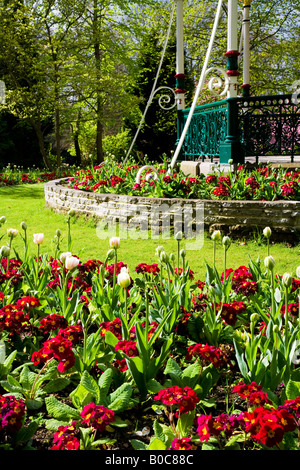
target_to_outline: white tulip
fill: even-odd
[[[65,260],[65,267],[67,270],[71,270],[77,267],[80,261],[77,257],[73,256],[67,256]]]
[[[44,234],[42,233],[38,233],[33,235],[34,240],[32,241],[38,245],[42,244],[44,239]]]
[[[115,249],[120,247],[120,238],[118,237],[111,237],[109,241],[111,248],[115,248]]]

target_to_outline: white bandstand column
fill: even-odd
[[[177,109],[181,110],[185,108],[185,94],[184,81],[185,77],[184,68],[184,52],[183,15],[183,6],[184,0],[177,0],[176,9],[177,7],[176,16],[176,76],[175,74],[176,82],[176,90],[175,90],[177,102]]]
[[[250,12],[251,0],[243,0],[243,86],[242,84],[243,92],[243,96],[250,96]]]
[[[239,55],[238,46],[238,5],[237,0],[228,0],[228,16],[227,39],[227,50],[226,54],[227,60],[227,73],[229,80],[229,86],[227,96],[229,98],[233,97],[237,97],[237,93],[238,85],[237,87],[239,71],[238,73],[238,63],[237,59]]]

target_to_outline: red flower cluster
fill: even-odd
[[[190,438],[182,438],[180,439],[176,438],[172,441],[170,449],[173,450],[195,450],[196,448],[196,446],[195,446]]]
[[[125,353],[127,356],[132,357],[138,356],[139,353],[138,352],[136,344],[134,341],[132,341],[122,340],[118,342],[115,347],[115,351],[119,351],[119,350]]]
[[[259,187],[259,183],[258,182],[255,178],[256,177],[250,176],[252,177],[247,178],[245,182],[245,185],[249,185],[250,186],[252,190],[254,190]]]
[[[296,194],[296,190],[298,187],[298,182],[294,181],[289,181],[289,182],[280,186],[281,192],[284,197],[288,198],[295,195]]]
[[[110,179],[110,183],[112,187],[116,187],[119,184],[124,182],[125,180],[120,177],[116,175],[112,175]]]
[[[106,267],[108,274],[107,278],[110,279],[112,279],[114,274],[114,263]],[[123,267],[127,267],[127,265],[122,262],[118,262],[116,266],[116,275],[120,274],[122,266]]]
[[[202,361],[206,364],[213,363],[214,367],[219,368],[224,367],[228,363],[228,359],[220,348],[208,345],[197,344],[189,347],[187,351],[186,360],[190,361],[194,357],[200,357]]]
[[[153,398],[161,402],[166,405],[173,407],[174,404],[177,409],[176,417],[179,413],[186,413],[195,409],[196,405],[199,401],[199,399],[195,391],[188,387],[182,388],[178,386],[173,386],[170,388],[163,389],[158,392],[158,394]]]
[[[97,405],[92,402],[85,406],[80,414],[82,418],[82,423],[87,425],[98,431],[103,432],[110,423],[115,421],[115,417],[113,411],[101,405]]]
[[[221,308],[221,316],[225,323],[230,325],[233,326],[236,322],[238,318],[238,315],[246,311],[246,304],[240,301],[235,301],[227,303],[223,303],[223,305],[219,304],[217,307],[217,311]]]
[[[288,304],[288,313],[294,317],[298,316],[299,310],[299,304],[297,303],[292,303]],[[284,315],[285,313],[285,306],[284,304],[281,308],[281,314]]]
[[[29,311],[30,310],[32,309],[40,306],[40,302],[38,298],[31,296],[25,296],[18,300],[16,304],[18,308],[24,309]]]
[[[194,279],[195,274],[190,268],[188,275],[189,273],[189,279],[192,280]],[[182,267],[181,269],[180,267],[178,271],[179,276],[181,276],[183,271]],[[175,274],[177,274],[177,268],[174,269]]]
[[[25,405],[23,399],[17,399],[12,395],[4,396],[0,395],[0,430],[10,434],[15,432],[19,430],[22,426],[23,420],[25,413]]]
[[[261,406],[250,412],[245,412],[243,415],[243,423],[245,431],[249,433],[254,441],[261,443],[261,444],[270,448],[278,445],[282,440],[286,432],[294,431],[297,427],[297,423],[292,413],[283,407],[275,409],[276,408],[267,409]]]
[[[99,182],[94,185],[91,189],[92,189],[92,191],[96,192],[99,187],[106,186],[108,185],[108,182],[105,180],[100,180]]]
[[[43,347],[39,351],[35,351],[32,355],[31,360],[34,364],[36,366],[41,363],[45,363],[53,358],[59,361],[58,366],[58,370],[61,374],[65,372],[72,367],[75,363],[75,356],[73,350],[73,344],[71,340],[65,338],[64,330],[60,330],[57,336],[54,337],[43,343]]]
[[[232,288],[236,293],[240,293],[246,296],[253,295],[258,289],[258,283],[252,280],[253,277],[252,274],[246,266],[241,266],[235,270],[230,268],[226,270],[226,280],[232,272]],[[222,283],[224,278],[224,273],[222,273],[221,277]]]
[[[141,263],[135,268],[135,270],[138,273],[146,273],[151,274],[155,276],[159,274],[160,270],[161,269],[157,266],[159,265],[155,263],[151,264]]]
[[[105,322],[100,323],[99,327],[101,328],[100,334],[101,336],[105,336],[105,334],[107,331],[111,331],[117,338],[121,340],[122,338],[122,324],[120,319],[119,318],[115,318],[115,319],[111,321]]]
[[[244,399],[248,399],[251,394],[254,393],[262,391],[262,387],[254,382],[249,383],[251,384],[246,384],[243,382],[239,383],[233,387],[232,392],[235,393],[239,394],[240,397]]]
[[[218,197],[226,197],[230,195],[230,191],[229,190],[225,185],[221,184],[219,185],[213,189],[212,194]]]
[[[235,430],[239,428],[240,424],[240,417],[234,415],[230,416],[224,413],[218,416],[214,417],[211,414],[207,415],[200,415],[197,420],[197,431],[199,435],[201,441],[208,442],[211,437],[219,437],[222,432],[224,432],[227,438],[233,434]]]
[[[51,448],[51,450],[79,450],[80,446],[80,442],[77,436],[78,432],[76,428],[76,421],[73,421],[70,425],[64,426],[59,426],[57,431],[54,435],[53,441],[55,444]]]
[[[59,328],[63,328],[67,327],[68,324],[66,319],[61,315],[57,314],[49,314],[41,320],[39,329],[43,331],[45,333],[52,331],[50,330],[55,330]]]
[[[12,334],[20,334],[23,330],[29,326],[29,317],[28,313],[24,313],[23,311],[18,309],[17,305],[6,305],[0,309],[0,331],[4,330]]]

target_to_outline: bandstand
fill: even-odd
[[[227,32],[226,71],[221,67],[208,67],[222,10],[223,0],[218,1],[214,23],[201,75],[195,93],[194,99],[190,108],[185,108],[184,31],[184,0],[176,0],[177,56],[176,77],[177,129],[177,143],[171,163],[171,169],[180,161],[216,162],[225,167],[231,164],[244,164],[249,156],[257,165],[259,158],[267,156],[287,157],[292,164],[300,150],[300,118],[297,85],[292,89],[290,94],[267,96],[251,96],[250,61],[250,34],[251,0],[227,0],[228,21]],[[209,104],[197,106],[197,102],[205,83],[215,71],[222,77],[212,77],[208,83],[209,90],[218,96],[218,100]],[[239,71],[239,57],[242,53],[243,69]],[[239,21],[239,11],[242,7],[242,19]],[[239,86],[239,75],[242,75],[242,84]],[[241,29],[241,38],[237,33]]]

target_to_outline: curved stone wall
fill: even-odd
[[[190,227],[198,223],[203,222],[206,229],[220,229],[224,232],[233,234],[238,233],[247,233],[270,226],[274,234],[286,240],[297,239],[300,235],[300,202],[294,201],[235,201],[172,199],[166,199],[141,197],[113,194],[102,194],[71,189],[66,187],[63,180],[55,180],[45,184],[45,203],[47,207],[63,212],[67,212],[73,208],[77,214],[95,217],[99,220],[106,220],[112,222],[117,219],[120,223],[129,223],[132,227],[138,223],[145,228],[147,224],[152,226],[160,224],[165,220],[170,218],[175,222],[184,218]]]

